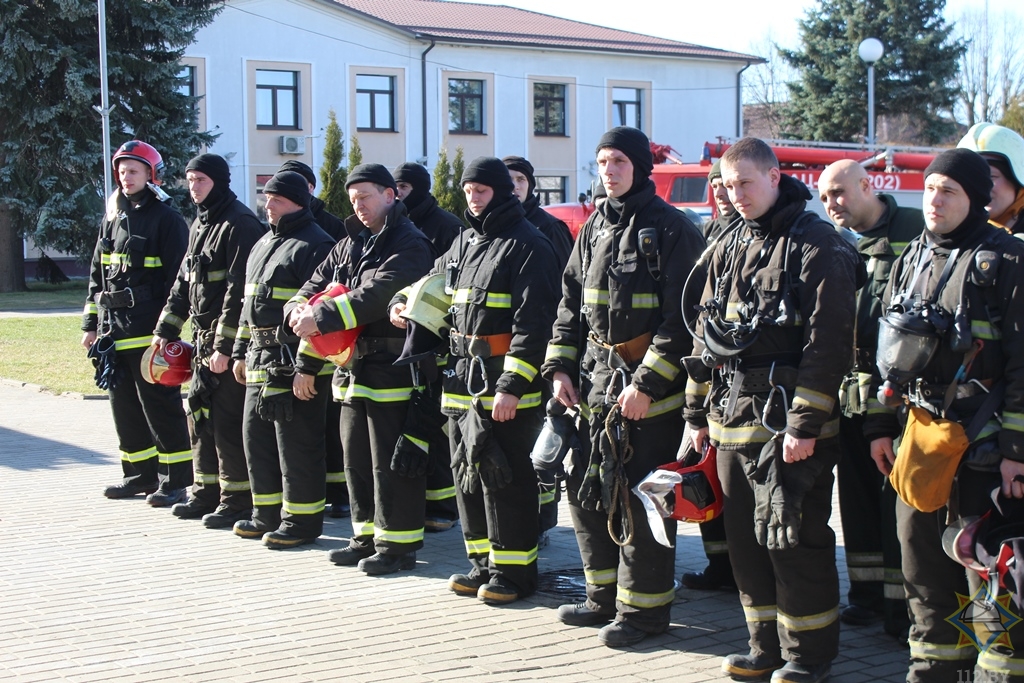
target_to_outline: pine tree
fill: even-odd
[[[452,170],[448,160],[446,147],[441,147],[438,151],[438,159],[433,172],[432,191],[435,198],[439,206],[444,209],[454,213],[452,201]]]
[[[351,135],[351,144],[348,161],[348,169],[353,169],[357,166],[363,163],[363,158],[357,135]]]
[[[791,96],[785,128],[789,135],[799,138],[836,141],[861,141],[867,128],[867,68],[856,52],[860,42],[867,37],[879,38],[885,48],[884,56],[875,65],[875,100],[877,116],[907,114],[918,127],[918,141],[933,144],[956,132],[951,114],[956,95],[955,81],[964,44],[952,38],[952,28],[942,18],[945,0],[820,0],[799,23],[802,47],[798,50],[779,50],[782,57],[797,70],[801,80],[789,84]]]
[[[461,186],[461,179],[465,170],[465,165],[463,149],[460,144],[456,149],[456,153],[452,163],[452,170],[450,186],[451,190],[451,203],[454,208],[449,210],[458,217],[463,218],[468,205],[466,198]]]
[[[348,174],[347,169],[342,163],[344,158],[344,144],[343,133],[337,121],[335,109],[331,108],[328,114],[329,121],[325,133],[324,160],[319,172],[321,184],[319,197],[325,204],[327,211],[343,219],[351,215],[353,211],[345,186]]]
[[[177,206],[190,207],[185,189],[173,181],[181,179],[187,161],[215,137],[197,130],[197,98],[181,94],[180,60],[198,30],[212,22],[224,3],[204,0],[109,0],[106,4],[108,69],[111,110],[111,150],[101,150],[101,122],[91,107],[100,105],[96,0],[64,0],[57,2],[0,0],[0,22],[5,27],[0,53],[0,167],[0,292],[24,288],[21,237],[30,236],[37,245],[84,256],[90,254],[104,206],[102,194],[103,170],[115,148],[133,137],[152,143],[165,159],[165,190],[183,199]]]
[[[1005,126],[1014,130],[1024,136],[1024,94],[1011,100],[1007,107],[1002,118],[1000,119],[999,124]]]

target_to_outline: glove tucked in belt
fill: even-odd
[[[291,366],[286,366],[279,364],[274,364],[267,368],[267,374],[256,403],[257,412],[261,419],[268,421],[290,421],[293,416],[293,400],[292,385],[295,369]]]
[[[414,390],[408,409],[404,429],[397,443],[390,465],[391,470],[404,477],[417,478],[426,475],[431,464],[430,451],[435,448],[445,420],[440,410],[440,403],[426,392]]]

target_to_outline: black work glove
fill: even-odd
[[[811,490],[827,463],[821,458],[814,455],[795,463],[783,463],[780,454],[779,480],[780,484],[772,500],[772,523],[769,528],[767,548],[774,550],[783,550],[799,546],[799,535],[802,518],[802,507],[805,496]]]
[[[266,421],[291,421],[293,414],[293,400],[292,385],[294,370],[290,367],[271,366],[267,371],[267,375],[257,400],[256,409],[260,418]]]
[[[429,443],[406,434],[402,434],[397,442],[390,466],[392,471],[403,477],[416,478],[425,476],[430,466]]]
[[[451,454],[451,467],[455,484],[465,493],[474,493],[479,485],[479,478],[476,468],[470,463],[467,443],[462,429],[467,419],[468,412],[459,417],[454,424],[457,446]]]
[[[756,541],[763,546],[768,546],[769,529],[772,525],[773,497],[778,495],[779,483],[779,465],[781,464],[782,436],[778,436],[765,443],[757,461],[748,461],[745,470],[754,494],[754,527]]]
[[[193,433],[197,436],[212,426],[209,417],[209,411],[212,406],[212,399],[213,393],[219,385],[220,381],[206,366],[200,365],[194,374],[191,381],[187,398],[188,411],[193,423]]]
[[[484,446],[477,466],[480,479],[489,489],[501,489],[513,481],[513,475],[504,452],[492,436]]]
[[[116,358],[115,341],[111,336],[103,336],[96,339],[87,352],[87,356],[92,362],[95,368],[94,381],[97,387],[104,390],[111,390],[117,385],[119,377]]]

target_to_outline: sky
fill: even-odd
[[[707,46],[747,53],[770,33],[772,40],[783,46],[798,47],[798,20],[802,18],[806,9],[817,4],[814,0],[734,0],[723,2],[704,0],[554,0],[468,0],[477,3],[506,5],[619,29]],[[947,0],[946,19],[952,22],[966,9],[983,8],[987,1],[991,18],[1012,11],[1020,15],[1019,0]]]

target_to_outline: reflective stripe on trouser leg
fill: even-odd
[[[373,542],[375,506],[374,495],[374,476],[373,472],[369,429],[366,417],[365,401],[354,401],[349,404],[340,404],[340,434],[343,445],[345,471],[351,514],[352,534],[349,546],[362,550],[373,548]]]
[[[150,384],[142,378],[140,364],[143,350],[139,348],[138,352],[119,354],[118,362],[123,363],[130,372],[145,419],[144,427],[148,428],[158,452],[158,471],[164,487],[168,489],[183,489],[191,486],[193,473],[190,438],[179,387]],[[126,376],[122,381],[127,384],[129,380]]]
[[[658,544],[650,531],[642,505],[632,493],[628,498],[635,521],[634,538],[630,545],[620,549],[607,534],[607,514],[603,511],[586,510],[581,507],[577,496],[584,468],[578,466],[567,483],[570,510],[587,580],[588,606],[608,611],[613,605],[620,617],[636,627],[649,632],[659,632],[668,628],[671,604],[674,597],[674,572],[675,550]],[[676,420],[664,420],[656,423],[630,423],[630,442],[634,449],[633,459],[625,466],[630,487],[657,466],[672,459],[682,435],[682,423]],[[584,461],[589,459],[590,444],[597,441],[598,435],[603,428],[603,415],[595,415],[586,434],[581,434]],[[670,521],[665,524],[668,539],[675,539],[676,524]]]
[[[325,446],[326,450],[326,495],[327,505],[345,505],[349,504],[347,481],[344,470],[344,459],[340,431],[340,422],[341,404],[331,399],[326,402]]]
[[[492,542],[488,536],[488,528],[482,490],[480,488],[473,494],[466,493],[456,485],[456,501],[467,557],[473,569],[485,576],[489,576],[489,560]],[[452,451],[462,438],[457,419],[451,416],[448,421],[449,439],[449,447]]]
[[[441,433],[430,443],[430,450],[431,466],[426,476],[426,517],[451,520],[457,520],[459,515],[456,497],[456,487],[450,465],[450,446],[447,435]]]
[[[539,498],[539,516],[540,532],[543,533],[557,526],[558,522],[558,503],[560,499],[560,488],[558,480],[551,484],[546,484],[538,480]]]
[[[402,477],[391,469],[390,465],[399,436],[405,423],[409,405],[409,401],[389,402],[378,402],[367,400],[364,405],[370,444],[370,456],[372,460],[373,482],[376,497],[374,501],[374,545],[376,552],[383,554],[404,554],[418,550],[423,546],[426,477]]]
[[[847,602],[876,612],[883,611],[883,544],[882,485],[885,478],[879,471],[870,457],[870,444],[864,436],[864,415],[840,417],[840,442],[843,456],[837,466],[837,483],[847,568],[850,585]]]
[[[314,381],[315,394],[310,400],[293,400],[293,418],[289,421],[276,421],[277,439],[280,449],[280,463],[283,485],[283,504],[281,518],[281,529],[291,535],[303,538],[316,538],[322,534],[326,483],[325,440],[326,403],[330,398],[330,375],[316,376]]]
[[[157,486],[158,482],[157,453],[153,436],[146,423],[145,416],[135,385],[131,378],[128,370],[114,388],[107,391],[115,430],[118,437],[124,483]],[[119,355],[118,362],[123,364],[126,360]]]
[[[272,531],[279,529],[281,518],[281,505],[283,501],[283,487],[277,443],[277,435],[274,422],[266,421],[259,417],[256,407],[262,385],[248,385],[245,392],[245,406],[243,418],[243,435],[247,465],[253,503],[253,521],[260,530]]]
[[[709,562],[704,572],[717,580],[732,579],[732,568],[729,560],[728,547],[726,536],[724,513],[714,519],[699,525],[703,548]]]
[[[213,390],[211,416],[220,484],[220,502],[233,510],[247,511],[253,508],[250,482],[245,456],[242,427],[245,404],[246,387],[240,384],[224,373],[218,387]]]

